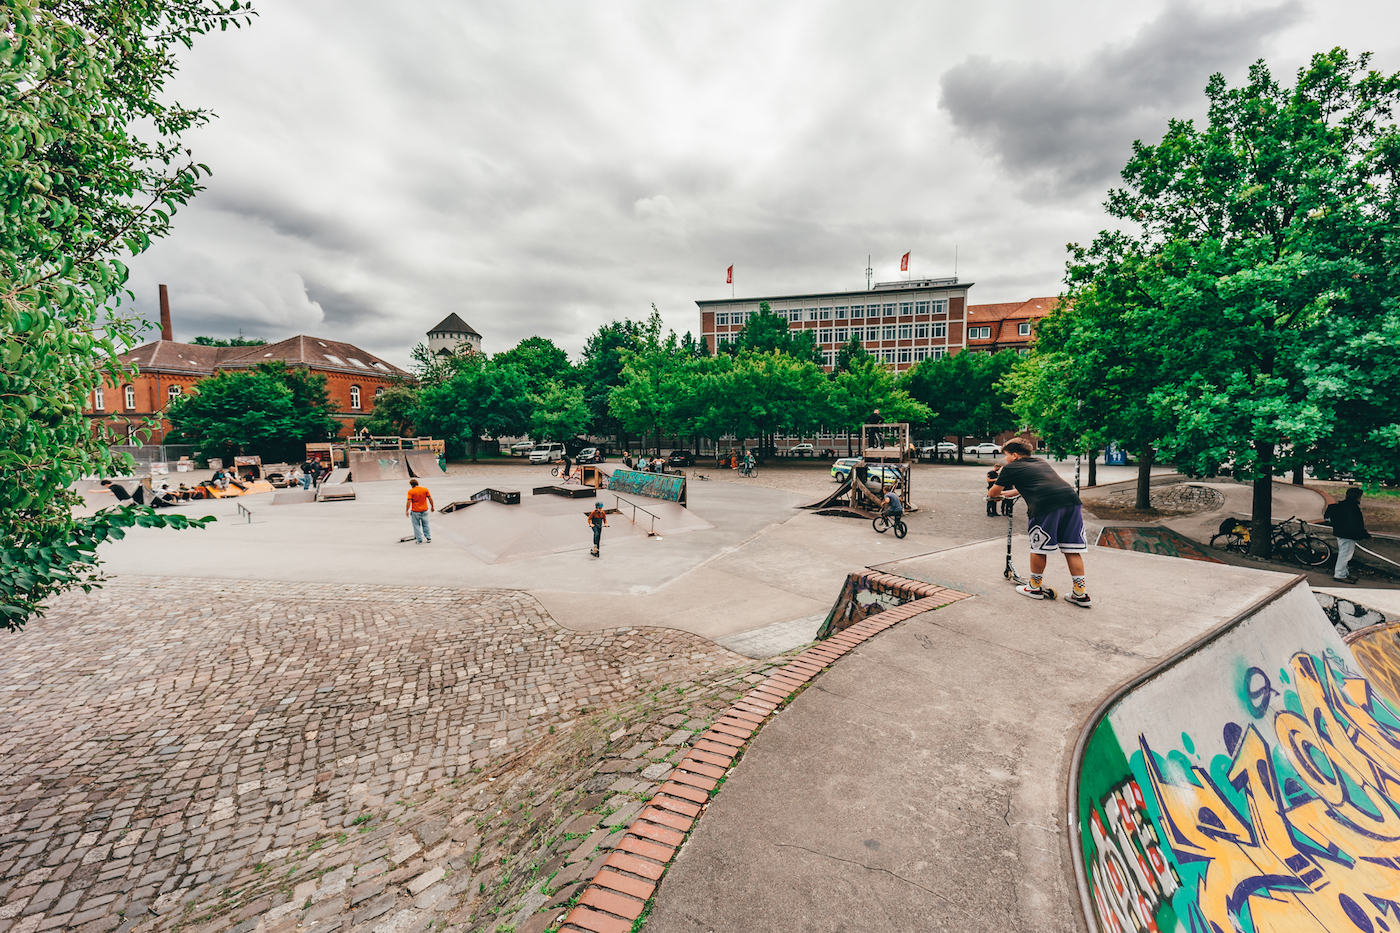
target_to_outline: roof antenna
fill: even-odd
[[[954,277],[956,281],[958,267],[958,246],[959,245],[955,244],[955,254],[954,273]]]
[[[871,265],[871,256],[868,254],[867,267],[865,273],[867,280],[867,290],[870,290],[871,286],[871,280],[873,272]]]

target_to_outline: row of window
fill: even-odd
[[[123,391],[125,410],[136,410],[136,391],[133,385],[125,385]],[[100,387],[93,391],[93,411],[105,411],[104,389]],[[361,387],[353,384],[350,388],[351,409],[361,409]],[[178,384],[171,384],[167,391],[168,399],[172,401],[182,395],[183,387]],[[385,392],[384,387],[378,387],[375,392],[376,399]]]
[[[819,344],[845,344],[853,337],[861,339],[863,343],[871,343],[882,340],[937,339],[945,339],[947,335],[947,324],[943,322],[844,328],[822,328],[817,331]],[[716,334],[717,345],[737,342],[738,334]]]
[[[884,363],[893,365],[917,363],[929,358],[940,359],[948,355],[948,349],[944,347],[908,347],[904,348],[878,349],[869,351],[872,356]],[[824,351],[824,362],[827,367],[835,367],[839,351]]]
[[[968,327],[968,339],[991,339],[991,326]],[[1018,323],[1018,335],[1024,337],[1030,336],[1031,332],[1031,325],[1029,321]]]
[[[789,310],[785,312],[789,322],[861,319],[866,317],[897,316],[910,316],[916,314],[947,314],[948,299],[927,300],[845,305]],[[757,312],[716,312],[716,326],[742,325]]]

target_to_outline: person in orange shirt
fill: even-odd
[[[415,540],[420,544],[426,542],[431,543],[431,534],[428,516],[430,511],[436,511],[430,491],[425,487],[419,485],[417,479],[409,479],[410,487],[408,491],[405,514],[410,517]]]

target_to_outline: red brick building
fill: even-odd
[[[1034,298],[1020,302],[968,306],[966,348],[972,352],[997,352],[1008,349],[1015,350],[1023,355],[1028,352],[1029,344],[1034,335],[1038,321],[1059,305],[1059,298]]]
[[[375,398],[396,381],[411,379],[411,374],[353,345],[324,338],[302,335],[260,346],[213,347],[173,342],[167,316],[163,322],[163,337],[120,356],[123,362],[138,367],[138,374],[132,381],[116,386],[106,384],[91,395],[89,417],[104,420],[117,436],[126,436],[166,409],[170,401],[217,372],[251,368],[262,362],[280,361],[292,368],[303,368],[327,376],[327,391],[342,426],[341,435],[350,434],[355,419],[372,412]],[[160,443],[171,426],[162,418],[150,442]]]

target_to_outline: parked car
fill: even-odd
[[[900,469],[896,465],[875,464],[869,466],[867,470],[868,481],[880,480],[883,489],[889,489],[896,485],[903,478]]]
[[[671,450],[666,462],[668,466],[686,467],[693,466],[695,462],[693,453],[688,450],[682,449]]]
[[[988,442],[966,446],[962,449],[964,454],[974,454],[978,456],[988,455],[997,456],[1001,451],[1001,447],[996,444]]]
[[[789,448],[788,455],[794,457],[810,457],[815,456],[815,449],[813,444],[809,443],[801,443]]]
[[[947,441],[923,447],[919,449],[919,456],[926,458],[931,458],[936,456],[953,455],[957,453],[958,448],[955,443]]]
[[[564,445],[557,443],[547,443],[534,446],[529,455],[529,462],[534,463],[548,463],[561,460],[565,453]]]
[[[605,458],[599,448],[595,447],[588,447],[579,451],[576,458],[576,462],[580,464],[592,464],[605,462]]]
[[[534,443],[530,441],[524,441],[512,445],[509,449],[510,456],[515,457],[527,457],[535,447]]]
[[[861,462],[861,458],[855,457],[838,459],[833,464],[830,471],[834,480],[841,482],[845,482],[851,469],[857,464]]]

